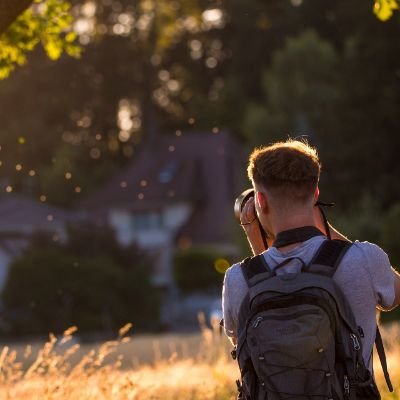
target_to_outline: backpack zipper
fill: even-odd
[[[360,351],[361,347],[357,337],[353,332],[352,334],[351,332],[350,337],[352,340],[353,344],[353,348],[358,351],[359,349]]]
[[[279,315],[273,316],[260,316],[255,319],[253,323],[253,328],[257,328],[260,323],[264,320],[287,320],[291,319],[305,315],[309,315],[311,314],[316,315],[314,314],[319,315],[319,311],[315,310],[303,310],[296,312],[287,315],[277,316]]]
[[[253,324],[253,327],[254,329],[257,328],[260,323],[263,319],[263,317],[257,317]]]
[[[347,375],[344,375],[344,392],[346,396],[349,396],[350,392],[350,385],[349,380]]]

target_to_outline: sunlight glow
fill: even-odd
[[[92,159],[99,159],[101,156],[101,152],[99,148],[95,147],[91,148],[89,154]]]
[[[304,0],[291,0],[291,4],[295,7],[297,7],[301,5],[303,1]]]
[[[96,5],[94,1],[88,1],[81,7],[81,11],[84,16],[90,18],[95,16],[96,12]]]
[[[141,111],[138,102],[135,100],[125,99],[121,99],[119,103],[119,108],[117,114],[117,124],[120,129],[118,136],[118,140],[121,142],[127,142],[133,138],[140,130],[142,124],[141,117]],[[125,153],[131,155],[133,152],[127,149]]]
[[[223,11],[220,9],[216,8],[214,9],[210,9],[206,10],[202,13],[202,17],[205,27],[205,28],[209,29],[214,28],[221,28],[223,27],[225,23]]]
[[[212,57],[208,57],[206,60],[206,66],[211,69],[215,68],[218,64],[218,62],[216,58]]]

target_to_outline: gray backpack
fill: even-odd
[[[288,258],[272,271],[262,255],[245,260],[241,265],[249,290],[241,306],[238,324],[238,345],[232,356],[238,359],[242,380],[237,382],[239,390],[239,399],[248,400],[274,400],[293,399],[300,400],[311,399],[315,400],[380,399],[380,395],[373,378],[363,360],[361,344],[362,329],[356,325],[355,319],[346,299],[332,278],[341,260],[352,243],[336,240],[325,240],[308,266],[300,258]],[[381,338],[377,330],[377,346],[388,385],[392,389],[386,365]],[[301,273],[286,273],[280,268],[290,263],[301,263]]]

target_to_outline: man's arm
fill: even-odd
[[[234,322],[232,317],[231,306],[231,292],[229,288],[229,279],[228,275],[229,273],[229,269],[225,275],[223,284],[222,293],[222,301],[223,321],[223,325],[225,333],[229,339],[232,345],[236,346],[237,340],[234,331]]]
[[[321,231],[327,236],[326,228],[321,210],[319,206],[314,206],[314,222],[317,228]],[[331,237],[333,239],[348,241],[350,241],[347,237],[334,228],[329,222],[328,224],[329,228]]]
[[[395,300],[393,306],[393,308],[398,307],[396,306],[400,305],[400,273],[394,269],[393,268],[394,277],[395,295]]]

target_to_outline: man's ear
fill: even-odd
[[[264,213],[266,213],[268,210],[268,199],[265,193],[256,191],[256,201],[259,209]]]
[[[314,204],[318,201],[319,197],[319,188],[317,185],[314,195]]]

